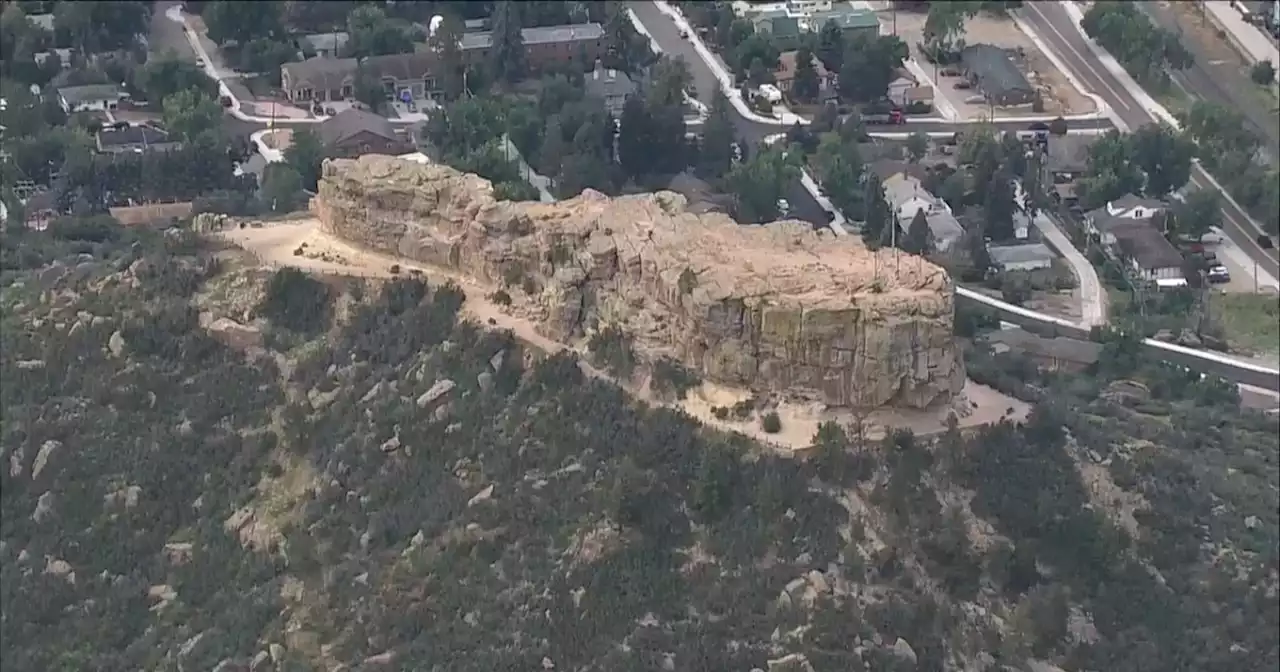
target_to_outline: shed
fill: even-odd
[[[989,245],[987,249],[992,262],[996,267],[1005,272],[1014,271],[1032,271],[1051,267],[1056,256],[1052,250],[1042,243],[997,246]]]

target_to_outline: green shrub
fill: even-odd
[[[781,431],[782,425],[781,420],[777,412],[771,411],[762,417],[761,422],[761,426],[764,431],[769,434],[776,434]]]

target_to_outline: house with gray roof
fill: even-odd
[[[119,101],[129,96],[116,84],[95,84],[91,85],[65,87],[57,89],[59,104],[65,113],[70,114],[81,111],[100,111],[117,109]]]
[[[961,59],[968,78],[991,104],[1002,106],[1030,105],[1035,99],[1036,91],[1014,62],[1006,50],[987,44],[978,44],[966,47],[961,53]]]
[[[527,28],[521,30],[527,65],[536,71],[553,63],[562,63],[578,58],[584,59],[584,67],[603,57],[607,51],[605,30],[600,23],[586,23]],[[459,44],[467,64],[481,63],[485,61],[493,44],[492,31],[463,32]]]
[[[1010,245],[987,245],[987,251],[993,265],[1003,272],[1018,271],[1030,271],[1050,268],[1057,257],[1050,248],[1042,243],[1027,243]]]
[[[611,69],[605,69],[601,60],[597,59],[593,71],[585,77],[584,86],[587,95],[603,101],[606,109],[616,118],[620,118],[626,99],[637,93],[639,87],[627,73]]]
[[[963,237],[964,230],[947,203],[924,188],[919,179],[903,173],[897,173],[884,180],[883,185],[886,198],[897,219],[900,234],[905,236],[912,221],[919,212],[923,211],[932,236],[934,249],[939,252],[945,252]]]
[[[366,111],[352,108],[341,112],[316,126],[316,135],[332,156],[347,158],[353,158],[366,154],[381,154],[395,156],[403,154],[413,149],[386,118]]]
[[[1087,368],[1098,361],[1103,348],[1101,344],[1083,340],[1061,337],[1046,338],[1018,328],[1019,329],[1004,329],[988,333],[983,338],[994,354],[1001,355],[1012,352],[1026,356],[1036,363],[1038,367],[1046,370],[1078,372]]]

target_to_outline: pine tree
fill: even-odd
[[[845,46],[843,33],[838,24],[833,20],[829,20],[822,27],[820,31],[818,49],[818,56],[829,71],[841,72],[844,58]]]
[[[820,79],[813,60],[813,54],[808,48],[801,48],[796,55],[796,70],[792,87],[792,95],[801,102],[812,102],[816,100],[820,92]]]
[[[618,145],[620,162],[627,175],[635,177],[651,172],[652,158],[652,122],[646,106],[641,98],[633,96],[627,99],[624,105],[620,120],[620,127]]]
[[[727,174],[732,166],[734,133],[734,129],[729,100],[718,88],[714,93],[708,116],[704,123],[700,153],[699,173],[706,178],[720,178]]]
[[[504,0],[496,3],[493,14],[492,47],[490,53],[491,71],[495,78],[508,84],[514,84],[522,78],[526,71],[525,53],[522,32],[522,26],[519,6],[509,0]]]
[[[913,254],[924,255],[932,252],[931,233],[925,211],[921,208],[914,216],[909,225],[906,236],[901,245],[902,249]]]

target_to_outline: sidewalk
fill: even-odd
[[[1081,305],[1081,318],[1080,325],[1086,329],[1107,324],[1107,296],[1096,269],[1049,215],[1040,209],[1032,219],[1033,224],[1049,245],[1053,248],[1069,263],[1078,282],[1078,292]],[[1023,200],[1024,194],[1021,182],[1015,181],[1015,198],[1019,201]]]
[[[1229,2],[1218,0],[1202,2],[1207,17],[1227,35],[1228,39],[1245,58],[1251,64],[1266,60],[1280,68],[1280,50],[1259,28],[1245,22],[1241,14]]]
[[[557,200],[550,191],[551,183],[550,179],[535,172],[527,163],[517,147],[510,141],[509,136],[504,135],[502,139],[504,150],[512,160],[516,162],[521,172],[526,178],[528,182],[538,190],[541,203],[552,203]]]

